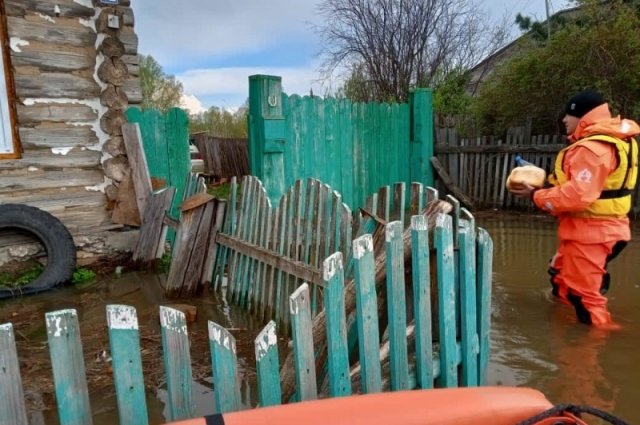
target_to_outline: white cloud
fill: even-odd
[[[185,92],[191,93],[201,99],[208,98],[221,98],[235,99],[237,104],[223,106],[238,107],[249,96],[249,76],[259,74],[281,76],[283,89],[288,94],[294,94],[307,95],[312,89],[316,95],[324,94],[323,85],[317,79],[317,73],[314,66],[304,68],[285,67],[279,68],[237,67],[191,70],[175,76],[182,82]]]
[[[180,106],[188,111],[192,114],[196,114],[208,110],[203,106],[201,102],[196,96],[187,94],[183,94],[180,102]]]

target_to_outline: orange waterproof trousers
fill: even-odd
[[[604,243],[587,244],[570,240],[565,240],[560,242],[557,253],[550,262],[549,272],[553,289],[553,293],[563,303],[573,305],[576,311],[577,318],[581,322],[597,326],[611,324],[611,317],[606,306],[608,300],[604,296],[609,287],[610,277],[607,271],[607,264],[617,256],[626,245],[627,241],[612,241]]]

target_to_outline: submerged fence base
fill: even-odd
[[[341,252],[334,253],[323,262],[322,284],[328,348],[327,373],[317,369],[311,325],[312,296],[308,284],[301,285],[288,299],[296,379],[295,400],[308,400],[324,395],[335,397],[351,394],[418,388],[474,386],[484,383],[488,361],[489,342],[492,242],[486,231],[479,229],[476,233],[472,220],[461,220],[456,246],[454,242],[454,219],[441,213],[436,220],[434,236],[437,270],[437,323],[431,323],[430,257],[428,227],[422,215],[411,218],[413,304],[416,312],[413,326],[408,325],[405,310],[403,255],[401,224],[397,221],[386,225],[387,267],[387,313],[392,319],[385,334],[378,327],[378,300],[375,291],[372,236],[366,233],[353,241],[355,278],[358,361],[350,364],[345,307],[345,266]],[[62,310],[45,314],[60,424],[92,424],[78,318],[76,310]],[[123,305],[108,305],[107,318],[113,374],[121,425],[148,425],[148,419],[140,353],[140,338],[135,308]],[[194,417],[194,400],[191,391],[192,374],[186,318],[181,311],[162,306],[159,311],[167,389],[168,421]],[[229,331],[215,322],[208,322],[208,332],[210,344],[215,407],[217,412],[227,412],[241,407],[235,339]],[[0,326],[0,424],[25,425],[26,412],[14,336],[13,326],[9,323]],[[255,349],[259,405],[264,406],[288,402],[282,399],[276,326],[272,320],[255,338]],[[388,364],[380,363],[381,335],[388,334]],[[438,342],[431,336],[434,328],[438,329]],[[409,345],[408,338],[416,342]]]

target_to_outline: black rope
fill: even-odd
[[[563,414],[565,412],[570,413],[578,417],[583,413],[585,413],[597,417],[606,421],[613,425],[629,425],[628,423],[606,412],[587,406],[577,406],[570,404],[559,404],[550,409],[547,410],[526,420],[517,423],[516,425],[533,425],[547,418]]]

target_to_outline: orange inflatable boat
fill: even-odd
[[[174,425],[362,425],[450,425],[470,424],[514,425],[524,421],[531,425],[563,424],[588,425],[570,413],[552,410],[554,407],[541,392],[526,388],[492,387],[481,388],[465,388],[422,390],[383,393],[334,398],[252,409],[174,422]]]

